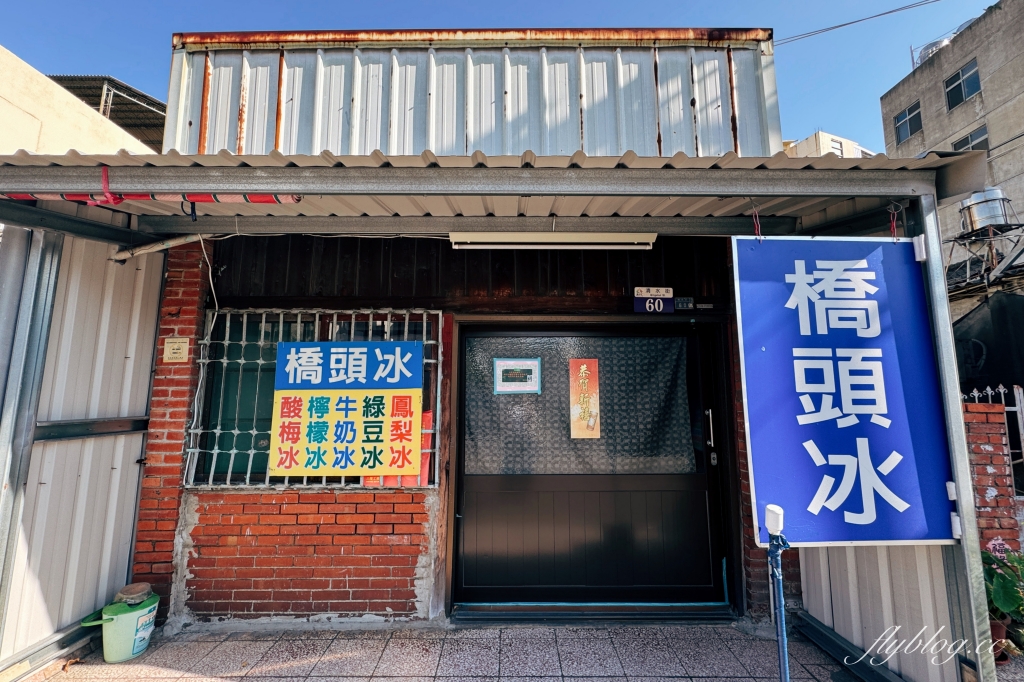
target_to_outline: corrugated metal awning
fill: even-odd
[[[103,198],[100,167],[107,166],[112,194],[295,194],[302,197],[296,204],[197,203],[198,224],[182,215],[182,201],[123,201],[115,210],[139,216],[139,228],[151,232],[241,232],[298,231],[317,222],[316,231],[356,232],[378,219],[371,232],[402,232],[404,219],[418,219],[417,232],[431,231],[424,221],[475,219],[546,222],[541,229],[551,229],[550,218],[567,218],[592,224],[595,231],[623,228],[609,226],[609,221],[631,221],[635,229],[651,229],[650,221],[749,216],[756,208],[761,216],[801,220],[803,228],[883,206],[888,202],[926,194],[948,195],[977,188],[977,172],[964,170],[984,164],[983,153],[932,154],[916,159],[889,159],[882,154],[868,159],[843,159],[831,154],[815,158],[741,157],[731,153],[718,157],[640,157],[630,152],[618,157],[595,157],[579,152],[570,156],[437,156],[427,153],[416,156],[387,156],[379,152],[364,156],[306,155],[235,155],[225,152],[214,155],[135,155],[125,152],[109,155],[82,155],[72,151],[62,156],[21,153],[0,157],[0,194],[86,193]],[[951,184],[943,175],[962,177]]]

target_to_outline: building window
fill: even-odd
[[[987,126],[982,126],[968,135],[954,142],[952,146],[953,151],[988,150],[989,146],[987,135]]]
[[[922,130],[922,123],[920,109],[920,102],[918,101],[895,116],[894,121],[897,145],[902,143],[908,139],[915,133]]]
[[[831,152],[835,154],[842,159],[843,156],[843,145],[841,140],[833,139],[831,141]]]
[[[945,82],[947,110],[951,110],[976,94],[981,90],[979,73],[976,59],[973,59]]]

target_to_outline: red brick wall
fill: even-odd
[[[740,517],[742,533],[742,553],[743,557],[746,607],[751,614],[757,616],[766,615],[770,608],[767,549],[756,545],[749,480],[748,456],[746,442],[743,399],[738,340],[738,335],[734,326],[730,326],[729,337],[732,359],[730,371],[733,388],[733,411],[735,419],[735,434],[736,468],[738,472],[740,491]],[[784,590],[787,601],[802,599],[801,576],[798,550],[792,549],[782,553]]]
[[[968,442],[971,452],[971,468],[976,497],[975,501],[982,548],[986,549],[990,543],[1001,541],[1014,550],[1020,550],[1018,522],[1015,516],[1013,482],[1008,441],[1005,409],[1002,404],[964,403],[964,416]]]
[[[195,341],[203,332],[203,312],[208,292],[208,275],[199,242],[168,249],[163,298],[161,303],[157,344],[157,359],[153,381],[149,428],[144,458],[134,560],[132,568],[133,580],[149,582],[161,597],[159,616],[161,621],[167,613],[173,570],[172,558],[182,492],[182,474],[185,434],[198,378],[198,369],[194,359],[196,351]],[[188,363],[163,363],[163,343],[169,337],[186,337],[192,339]],[[207,245],[208,253],[212,252],[212,245]]]
[[[275,491],[249,492],[204,492],[198,494],[198,521],[191,531],[193,546],[188,563],[188,608],[200,618],[213,616],[254,617],[281,615],[339,614],[343,616],[380,615],[417,615],[415,584],[419,557],[427,548],[426,526],[430,519],[425,503],[427,494],[422,492]]]

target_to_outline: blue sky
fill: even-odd
[[[0,25],[0,44],[46,74],[109,74],[163,100],[166,96],[171,34],[180,31],[384,28],[613,27],[765,27],[774,29],[778,39],[892,9],[911,0],[706,0],[702,3],[683,0],[516,0],[511,2],[439,0],[423,1],[393,0],[336,1],[316,0],[178,1],[146,0],[132,2],[39,0],[7,2]],[[984,11],[995,0],[944,0],[777,48],[776,61],[783,130],[786,139],[801,139],[819,129],[850,138],[875,151],[884,151],[879,97],[910,71],[910,47],[923,45]]]

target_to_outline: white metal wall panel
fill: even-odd
[[[738,154],[742,156],[769,156],[766,136],[763,93],[757,86],[761,79],[759,55],[750,50],[733,50],[732,55],[734,86],[737,111],[743,112],[743,116],[737,116]]]
[[[136,507],[143,434],[37,443],[32,451],[12,580],[11,601],[6,612],[0,658],[5,658],[38,643],[108,602],[127,579]],[[37,417],[39,421],[146,416],[162,276],[163,254],[139,256],[120,266],[109,260],[116,246],[65,236]]]
[[[387,94],[390,87],[390,53],[378,51],[364,51],[357,50],[354,55],[353,70],[352,128],[350,135],[350,155],[364,155],[386,148],[387,137],[389,98]]]
[[[950,639],[950,619],[941,546],[867,546],[860,547],[800,548],[801,571],[804,607],[810,614],[862,650],[871,647],[891,626],[900,625],[896,639],[909,640],[926,627],[926,639],[937,632],[939,638]],[[932,664],[930,656],[901,652],[889,660],[888,668],[910,682],[958,682],[955,660],[943,665]]]
[[[353,59],[353,52],[334,50],[330,51],[318,50],[317,92],[316,96],[318,120],[316,125],[317,137],[313,148],[323,151],[327,150],[334,154],[341,155],[349,152],[352,126],[351,114]]]
[[[152,254],[131,259],[122,266],[108,260],[117,247],[94,241],[66,237],[62,258],[37,419],[43,421],[141,416],[146,414],[157,312],[162,272],[162,254]]]
[[[691,50],[691,57],[693,68],[693,86],[696,100],[697,152],[699,156],[718,156],[734,150],[731,138],[731,104],[729,98],[728,65],[725,50]]]
[[[658,54],[658,86],[659,116],[661,139],[661,151],[663,156],[672,156],[680,152],[690,156],[696,156],[696,143],[694,123],[694,108],[690,105],[693,97],[691,59],[689,50],[661,50]]]
[[[463,51],[440,50],[431,53],[432,61],[429,98],[430,115],[428,123],[428,147],[437,155],[466,155],[465,110],[465,69],[466,55]]]
[[[654,77],[654,61],[653,50],[618,50],[616,55],[617,65],[617,85],[616,90],[618,103],[620,148],[623,152],[631,150],[640,156],[658,156],[657,105],[657,90]]]
[[[307,50],[284,52],[285,72],[282,86],[284,91],[281,103],[281,150],[283,154],[313,154],[313,132],[315,117],[316,73],[316,52]]]
[[[505,81],[505,131],[506,154],[519,155],[527,151],[538,151],[542,149],[543,112],[541,104],[541,59],[538,51],[526,50],[506,50],[504,56],[506,76]]]
[[[243,153],[259,155],[268,154],[275,146],[278,76],[280,59],[278,53],[262,51],[248,52],[243,53],[244,105],[243,125],[244,137]]]
[[[506,127],[504,120],[504,74],[504,56],[500,51],[492,50],[467,51],[467,144],[470,151],[481,150],[485,155],[495,156],[504,154],[503,132]]]
[[[242,55],[241,51],[211,51],[212,69],[209,90],[209,127],[207,133],[207,144],[206,153],[216,153],[223,149],[235,152],[237,145],[238,118],[241,89]]]
[[[74,623],[108,602],[125,583],[130,560],[139,471],[138,459],[143,441],[142,433],[91,439],[40,443],[33,448],[25,494],[23,518],[18,537],[11,590],[0,657],[7,658],[53,635],[57,630]]]
[[[392,70],[392,86],[390,90],[390,100],[391,119],[389,135],[388,153],[395,155],[417,155],[427,148],[428,55],[421,51],[403,51],[393,50],[391,54]]]
[[[579,60],[577,51],[563,50],[542,50],[542,88],[544,100],[544,130],[546,137],[543,154],[550,155],[569,155],[582,148],[582,136],[580,118]]]
[[[747,156],[771,154],[773,140],[780,135],[776,116],[771,116],[775,93],[772,69],[766,69],[757,49],[733,48],[731,72],[725,48],[681,47],[643,48],[514,48],[496,49],[349,49],[224,51],[212,51],[206,132],[208,154],[224,149],[253,154],[269,153],[276,145],[283,154],[370,154],[376,149],[390,155],[418,155],[427,149],[437,155],[519,155],[529,150],[542,155],[571,155],[580,149],[592,156],[618,156],[630,150],[641,156],[719,155],[732,150]],[[172,74],[178,94],[167,138],[180,151],[195,151],[206,53],[188,54]],[[738,111],[734,141],[731,116],[734,100]],[[276,74],[283,54],[286,69],[282,79]],[[278,97],[278,81],[285,90]],[[274,138],[280,122],[280,140]]]

